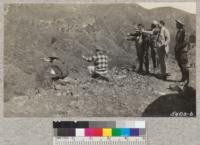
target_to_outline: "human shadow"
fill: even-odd
[[[176,83],[181,81],[178,80],[167,79],[163,81],[169,82],[173,82]]]
[[[173,112],[182,113],[180,112],[187,113],[186,117],[187,116],[194,117],[196,116],[196,91],[195,89],[191,87],[187,87],[183,92],[178,93],[174,93],[161,96],[149,105],[148,106],[144,111],[142,115],[142,117],[169,117],[171,116]],[[180,114],[179,117],[181,117]]]
[[[167,79],[160,78],[158,74],[154,74],[151,76],[153,76],[158,79],[162,80],[166,82],[175,82],[173,83],[181,82],[179,80],[175,80],[167,78],[171,75],[169,73],[166,78]]]

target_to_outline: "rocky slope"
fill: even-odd
[[[171,71],[173,71],[173,77],[176,76],[180,77],[174,58],[173,53],[174,38],[176,29],[174,19],[178,18],[186,23],[186,29],[189,34],[195,32],[195,15],[190,14],[173,8],[167,8],[147,10],[135,4],[127,5],[120,4],[116,5],[9,5],[5,15],[5,37],[4,60],[4,87],[5,115],[10,116],[107,116],[140,116],[146,107],[155,99],[159,97],[162,93],[168,93],[167,89],[169,82],[164,82],[153,77],[139,75],[134,72],[121,70],[121,67],[131,69],[135,62],[136,57],[134,43],[126,40],[126,33],[134,31],[133,25],[143,22],[148,29],[153,19],[164,20],[171,33],[172,37],[170,63]],[[60,86],[58,90],[46,90],[41,87],[41,81],[38,77],[41,73],[46,64],[40,58],[57,54],[65,63],[69,71],[69,78],[74,80],[66,85]],[[121,74],[117,74],[112,83],[90,80],[86,68],[88,64],[81,59],[81,54],[88,55],[93,54],[94,46],[102,46],[106,51],[110,58],[110,74],[115,74],[115,70],[119,70]],[[195,49],[193,49],[194,53],[190,56],[194,59],[195,53]],[[51,43],[54,38],[55,43]],[[192,78],[194,79],[195,73]]]

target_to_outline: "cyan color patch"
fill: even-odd
[[[130,136],[130,129],[128,128],[121,128],[121,136],[127,136],[125,137]]]

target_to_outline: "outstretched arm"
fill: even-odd
[[[93,61],[94,57],[93,56],[91,57],[87,57],[83,55],[82,58],[87,61],[89,62]]]
[[[153,31],[145,31],[141,32],[144,34],[148,34],[152,35],[153,33]]]

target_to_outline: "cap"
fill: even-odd
[[[176,19],[176,21],[175,19],[176,23],[180,24],[180,25],[184,26],[185,24],[179,20]]]

